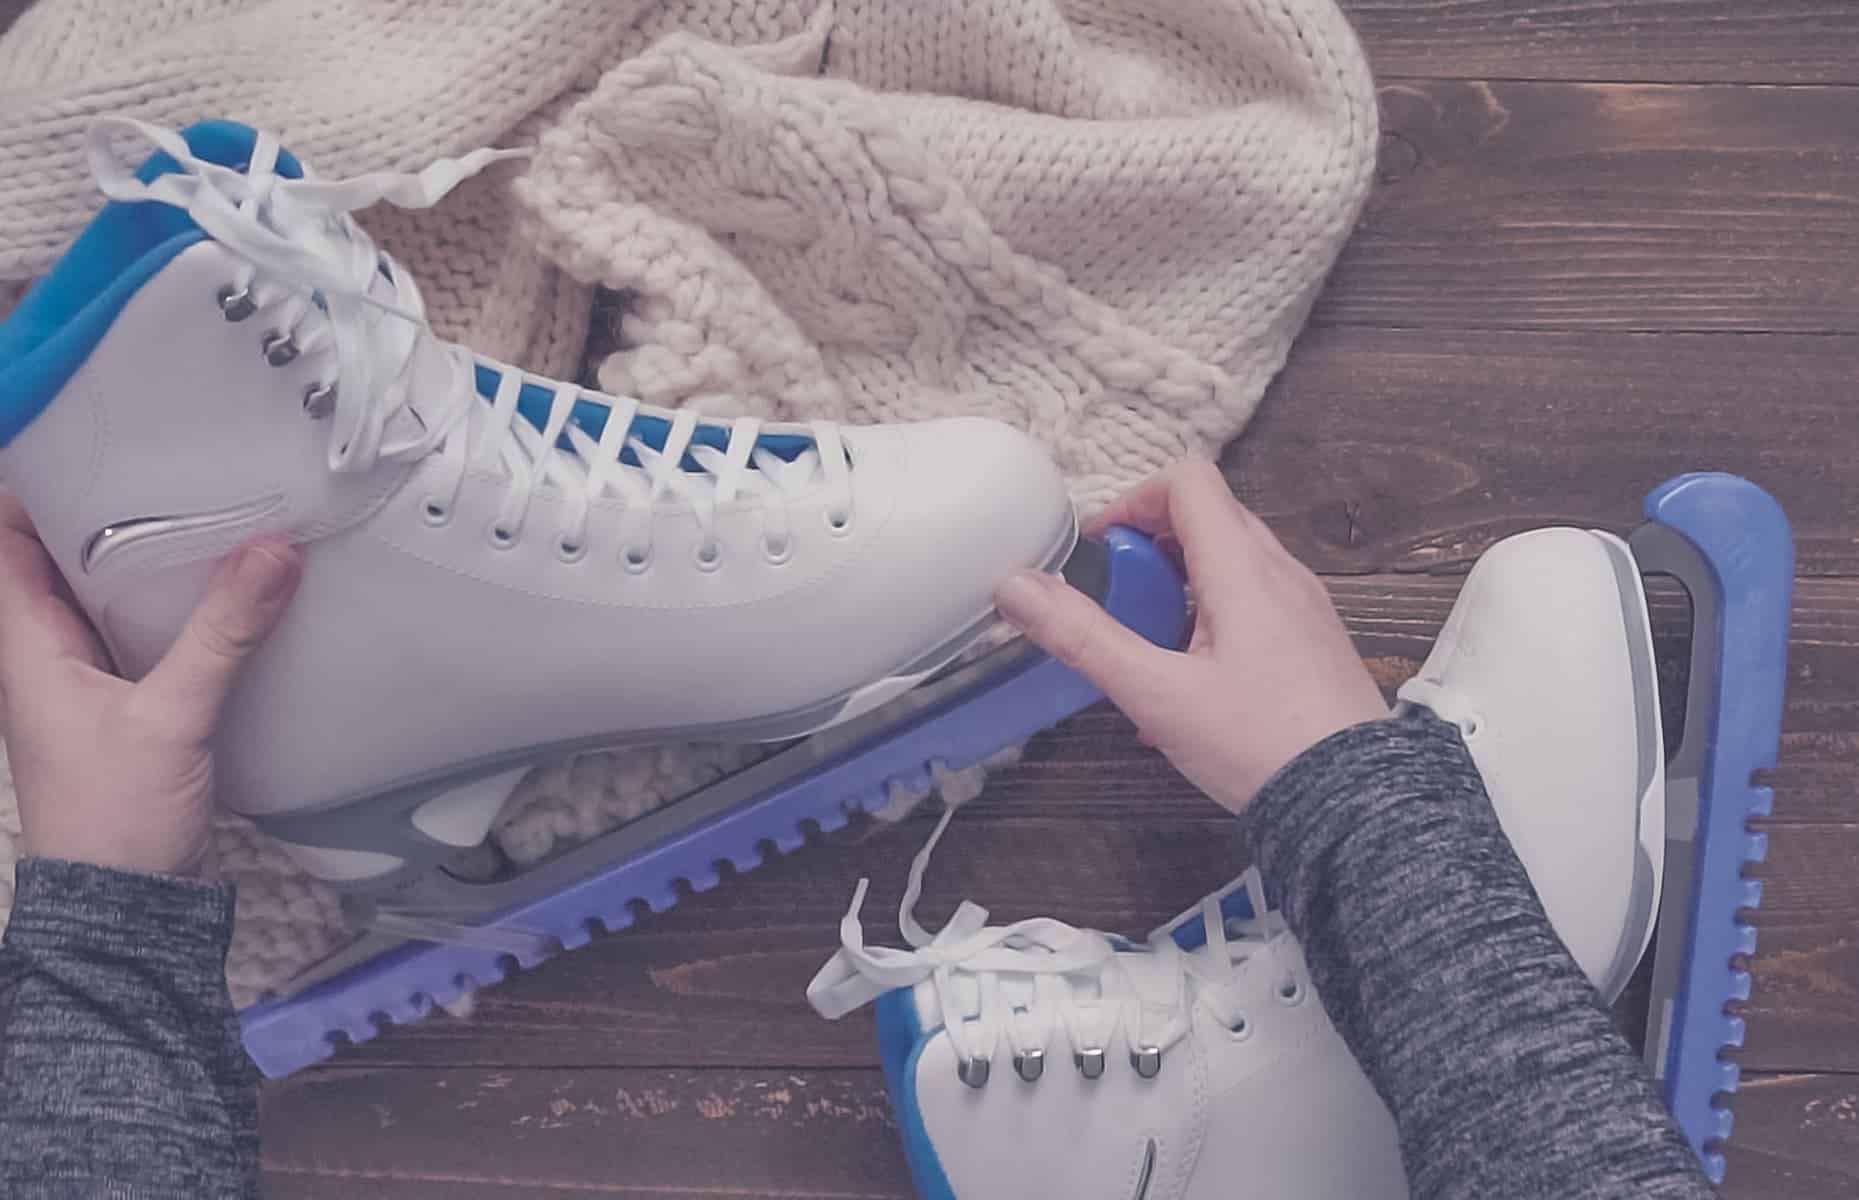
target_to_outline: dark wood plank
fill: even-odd
[[[877,1071],[579,1071],[339,1071],[303,1076],[267,1088],[262,1106],[267,1197],[324,1197],[338,1191],[390,1200],[481,1200],[539,1196],[856,1198],[910,1195],[902,1155]]]
[[[1669,82],[1859,83],[1859,61],[1851,49],[1859,43],[1859,10],[1845,0],[1773,0],[1755,5],[1742,0],[1625,0],[1611,4],[1578,0],[1340,0],[1362,38],[1379,76]]]
[[[1834,874],[1842,870],[1850,877],[1859,842],[1849,828],[1826,831],[1824,844],[1814,848],[1785,844],[1780,849],[1781,858],[1766,875],[1764,908],[1758,920],[1760,932],[1752,997],[1744,1012],[1748,1022],[1746,1048],[1738,1059],[1751,1069],[1859,1071],[1859,1040],[1854,1037],[1853,1014],[1859,1011],[1859,946],[1854,945],[1853,932],[1859,925],[1859,884],[1841,887]],[[1779,871],[1783,866],[1800,868],[1785,888]],[[1835,854],[1848,856],[1841,862],[1831,860]],[[1810,854],[1819,861],[1801,863]]]
[[[1322,572],[1359,573],[1464,567],[1501,535],[1562,521],[1624,530],[1637,522],[1644,493],[1669,476],[1693,470],[1724,469],[1750,477],[1775,493],[1795,524],[1800,569],[1807,574],[1859,574],[1859,541],[1852,532],[1859,509],[1859,420],[1855,416],[1859,339],[1842,337],[1572,333],[1458,333],[1319,328],[1307,331],[1243,437],[1230,446],[1225,461],[1240,498],[1263,514],[1296,555]]]
[[[1854,332],[1859,323],[1859,88],[1762,88],[1415,81],[1383,85],[1382,179],[1315,315],[1317,323],[1464,329],[1553,328]]]
[[[1729,1148],[1729,1170],[1723,1194],[1728,1200],[1779,1200],[1817,1200],[1851,1196],[1859,1189],[1859,1078],[1849,1075],[1807,1074],[1747,1078],[1733,1105],[1735,1126]]]
[[[605,1196],[906,1198],[912,1196],[880,1076],[875,1070],[761,1071],[725,1069],[711,1071],[582,1069],[557,1071],[401,1070],[330,1070],[267,1087],[263,1108],[267,1195],[283,1200],[346,1192],[391,1200],[502,1200],[506,1197],[588,1195]],[[1754,1077],[1738,1096],[1726,1198],[1824,1200],[1850,1196],[1859,1182],[1859,1081],[1849,1075]]]

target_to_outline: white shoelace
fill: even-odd
[[[834,1020],[893,990],[930,981],[960,1064],[992,1061],[1004,1043],[1025,1076],[1025,1063],[1040,1062],[1060,1030],[1081,1066],[1122,1040],[1132,1056],[1162,1054],[1190,1032],[1193,1007],[1200,1004],[1229,1031],[1242,1037],[1250,1028],[1235,985],[1245,970],[1276,971],[1276,995],[1286,1004],[1302,1000],[1303,990],[1291,961],[1293,942],[1280,914],[1268,909],[1256,868],[1241,878],[1255,919],[1225,919],[1218,893],[1201,901],[1199,916],[1206,928],[1205,945],[1185,952],[1165,929],[1141,945],[1044,917],[990,928],[986,910],[965,900],[943,930],[931,936],[913,916],[928,863],[953,814],[948,809],[913,863],[898,920],[909,950],[866,946],[860,914],[869,881],[861,879],[840,929],[842,947],[809,984],[808,998],[820,1014]],[[1130,967],[1138,958],[1147,959],[1152,977],[1170,980],[1167,996],[1142,993]],[[958,979],[972,979],[979,1004],[971,1007]]]
[[[626,563],[637,569],[650,560],[652,512],[666,497],[692,510],[706,536],[698,560],[716,549],[716,510],[743,499],[762,510],[764,551],[777,560],[785,556],[791,529],[786,501],[825,482],[828,521],[839,531],[852,519],[849,461],[838,429],[825,421],[805,426],[806,448],[787,459],[760,442],[764,424],[754,417],[733,420],[723,449],[695,441],[700,418],[691,410],[663,412],[526,374],[437,338],[425,322],[423,300],[410,274],[374,245],[349,214],[383,200],[410,210],[431,207],[462,181],[492,164],[527,152],[485,149],[434,162],[418,173],[375,172],[347,179],[289,178],[279,173],[280,145],[275,136],[259,132],[248,167],[242,171],[197,158],[178,133],[131,119],[94,122],[86,138],[89,163],[103,193],[115,201],[163,203],[180,209],[243,264],[220,301],[231,320],[266,311],[276,334],[266,339],[266,356],[327,362],[328,373],[304,395],[306,410],[333,417],[328,464],[335,471],[366,471],[381,461],[413,461],[436,452],[445,467],[426,514],[437,523],[447,519],[467,469],[501,469],[509,481],[491,534],[502,545],[518,537],[533,499],[547,485],[567,499],[557,547],[566,559],[585,555],[591,505],[608,494],[622,500]],[[114,143],[126,133],[167,152],[181,167],[144,184]],[[524,385],[540,385],[551,392],[547,418],[540,432],[518,411]],[[598,440],[571,419],[578,401],[608,409]],[[476,391],[475,372],[480,365],[499,373],[500,385],[488,406]],[[641,416],[663,419],[670,428],[656,448],[637,431]]]

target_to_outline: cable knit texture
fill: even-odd
[[[1242,428],[1286,354],[1371,184],[1377,130],[1373,88],[1356,40],[1332,0],[489,0],[173,0],[127,5],[101,0],[40,0],[0,42],[0,313],[51,263],[101,203],[83,167],[79,139],[91,117],[119,111],[170,124],[223,115],[271,128],[324,175],[407,168],[486,144],[535,146],[527,171],[499,169],[468,183],[430,213],[368,212],[363,223],[418,275],[438,332],[545,374],[575,374],[595,284],[624,296],[619,348],[597,367],[601,385],[657,403],[777,417],[873,421],[984,413],[1034,431],[1055,453],[1087,510],[1172,459],[1215,452]],[[519,861],[604,830],[745,761],[745,749],[670,747],[601,755],[532,773],[496,834]],[[337,904],[249,828],[229,819],[220,833],[222,870],[241,885],[229,976],[241,1003],[344,936]],[[0,861],[12,856],[10,788],[0,809]],[[979,786],[973,773],[942,781],[957,799]]]

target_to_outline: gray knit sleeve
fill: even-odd
[[[1313,747],[1268,783],[1255,802],[1250,826],[1262,875],[1303,944],[1327,1010],[1396,1118],[1415,1200],[1702,1198],[1712,1194],[1684,1140],[1595,992],[1558,940],[1499,824],[1475,766],[1455,728],[1425,713],[1352,727]]]
[[[232,925],[232,889],[224,885],[125,872],[56,860],[28,858],[19,864],[14,912],[0,947],[0,1194],[21,1200],[101,1196],[149,1200],[258,1196],[257,1075],[244,1054],[223,974]]]

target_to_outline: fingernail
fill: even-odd
[[[235,583],[252,601],[260,605],[268,605],[278,600],[290,585],[294,572],[294,562],[276,550],[265,546],[251,546],[241,552],[235,568]]]
[[[1007,578],[997,589],[995,597],[997,607],[1005,618],[1015,626],[1024,629],[1037,623],[1050,606],[1051,601],[1044,578],[1035,571],[1022,569]]]

